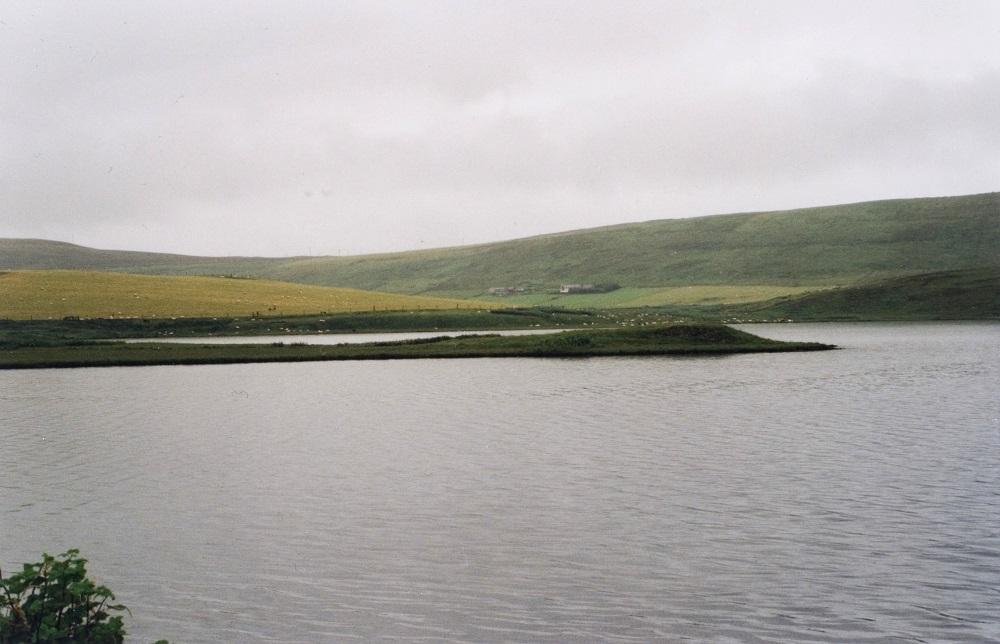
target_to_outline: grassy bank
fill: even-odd
[[[679,355],[715,355],[736,353],[822,350],[834,347],[816,343],[791,343],[765,339],[721,325],[678,324],[654,327],[604,330],[570,331],[554,335],[514,336],[483,335],[348,345],[307,345],[278,343],[267,345],[210,345],[155,343],[98,343],[43,347],[24,347],[0,350],[0,369],[167,365],[225,364],[232,363],[494,357],[571,357]]]
[[[752,304],[716,307],[702,310],[698,315],[722,320],[867,321],[970,320],[1000,319],[1000,266],[966,270],[929,273],[877,281]]]
[[[72,320],[0,320],[0,348],[61,345],[90,340],[171,337],[229,336],[424,331],[551,329],[587,328],[660,324],[677,321],[675,317],[651,311],[590,311],[533,308],[529,309],[399,311],[254,318],[219,317],[214,318],[136,319],[101,318]]]

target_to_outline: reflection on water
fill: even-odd
[[[191,343],[198,344],[268,344],[276,342],[324,345],[351,344],[408,340],[448,336],[452,337],[470,335],[529,335],[557,333],[562,330],[544,329],[518,330],[439,331],[421,332],[385,333],[297,334],[248,336],[184,337],[132,339],[123,340],[128,343],[144,342]]]
[[[1000,578],[1000,355],[1000,325],[759,325],[749,330],[774,337],[834,342],[846,348],[835,352],[696,358],[346,362],[0,372],[0,565],[5,569],[49,551],[78,547],[91,559],[91,569],[133,610],[130,629],[139,642],[161,637],[183,642],[329,641],[386,639],[448,641],[847,641],[1000,641],[997,583]]]

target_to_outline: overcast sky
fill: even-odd
[[[477,2],[185,1],[56,2],[0,2],[0,237],[42,237],[99,247],[206,254],[347,254],[474,243],[612,223],[900,197],[1000,191],[1000,1],[660,2]]]

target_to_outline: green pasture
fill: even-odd
[[[552,292],[530,293],[508,296],[494,296],[487,292],[476,292],[466,291],[442,293],[452,297],[474,298],[485,301],[517,307],[544,306],[578,309],[633,308],[656,306],[677,305],[737,304],[763,301],[781,297],[795,296],[829,287],[810,286],[806,287],[763,285],[691,285],[689,286],[649,288],[626,287],[605,293],[575,294],[561,294]]]
[[[467,300],[424,297],[287,283],[265,280],[211,277],[156,276],[90,271],[16,271],[0,273],[0,318],[16,319],[61,318],[69,316],[87,318],[142,317],[272,316],[327,312],[476,308],[498,306]]]

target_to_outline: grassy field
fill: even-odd
[[[860,281],[993,265],[1000,245],[1000,192],[956,197],[890,200],[795,210],[652,221],[570,232],[474,246],[354,257],[214,258],[104,251],[40,240],[0,240],[0,268],[83,268],[150,273],[191,274],[243,274],[295,282],[405,293],[481,293],[495,286],[525,286],[545,290],[567,283],[617,283],[632,289],[651,289],[648,302],[615,303],[611,306],[665,303],[678,294],[658,289],[687,286],[747,287],[756,288],[846,286]],[[627,291],[607,298],[640,295],[646,291]]]
[[[720,325],[695,325],[687,324],[628,329],[573,331],[550,335],[516,336],[473,336],[348,345],[305,345],[274,343],[267,345],[209,345],[154,343],[97,343],[52,347],[26,347],[0,350],[0,369],[201,364],[343,360],[372,360],[433,358],[645,356],[679,354],[696,355],[815,350],[829,349],[834,347],[816,343],[788,343],[765,339]]]
[[[757,285],[691,285],[678,287],[644,288],[627,287],[604,293],[582,294],[536,293],[498,297],[485,292],[449,292],[441,294],[453,297],[476,298],[482,301],[494,302],[517,307],[544,306],[585,309],[632,308],[669,305],[737,304],[770,300],[775,298],[793,296],[828,288],[819,286],[802,287]]]
[[[54,270],[50,271],[19,271],[0,273],[0,318],[18,319],[78,317],[174,317],[251,316],[257,313],[263,316],[290,315],[321,312],[475,308],[491,305],[467,300],[420,297],[250,279],[135,275],[120,273]]]

